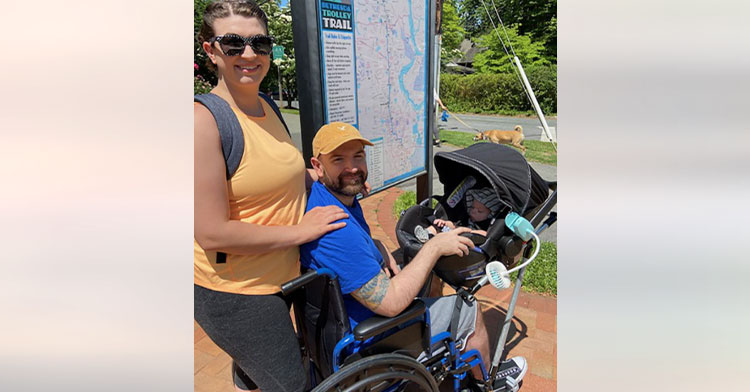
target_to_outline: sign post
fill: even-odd
[[[417,181],[420,194],[431,194],[431,136],[433,101],[433,84],[432,80],[435,0],[390,0],[386,2],[376,2],[365,0],[291,0],[291,4],[300,111],[303,155],[307,163],[311,154],[311,142],[318,128],[323,124],[338,121],[349,123],[359,129],[360,133],[375,145],[365,147],[369,175],[368,180],[373,190],[371,194],[421,176],[428,177]]]
[[[283,98],[282,89],[282,84],[281,80],[282,76],[280,65],[284,56],[284,46],[280,45],[274,45],[272,49],[273,62],[277,67],[278,76],[279,94],[279,107],[282,107]]]

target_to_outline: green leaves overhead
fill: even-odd
[[[454,0],[446,0],[443,2],[442,17],[442,35],[441,58],[441,65],[462,57],[459,47],[466,36],[466,32],[462,26],[454,4]]]
[[[281,64],[281,76],[283,89],[294,92],[297,92],[296,69],[292,27],[291,8],[290,2],[282,8],[280,5],[280,0],[272,0],[260,5],[268,17],[269,33],[276,39],[275,44],[284,46],[284,51],[285,57]],[[269,71],[261,86],[261,90],[265,92],[272,91],[278,91],[278,67],[272,64]],[[287,104],[287,106],[291,106],[291,94]]]
[[[551,62],[556,63],[557,36],[556,15],[556,0],[455,0],[458,12],[462,25],[467,33],[474,39],[493,31],[493,21],[502,34],[498,14],[506,28],[510,25],[515,25],[517,34],[528,36],[534,42],[542,43],[542,48],[539,52]],[[491,19],[487,14],[488,9]]]
[[[457,49],[460,45],[466,35],[466,31],[462,26],[453,0],[445,0],[443,4],[442,21],[442,46],[448,50]]]
[[[475,55],[473,65],[477,72],[482,73],[512,73],[513,70],[511,62],[512,58],[509,58],[504,49],[503,44],[507,50],[512,55],[511,47],[520,60],[524,67],[543,65],[549,65],[550,61],[543,56],[544,48],[542,42],[533,42],[529,36],[517,34],[517,26],[506,26],[506,31],[498,30],[499,35],[503,40],[502,44],[498,38],[497,34],[493,31],[483,35],[477,40],[480,47],[486,47],[487,49]]]

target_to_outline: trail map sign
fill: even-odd
[[[338,121],[350,123],[359,129],[362,135],[374,143],[374,147],[367,147],[369,181],[375,191],[424,173],[427,167],[426,160],[430,138],[428,134],[428,114],[431,86],[429,81],[431,52],[429,0],[315,0],[314,7],[307,5],[308,24],[311,12],[317,14],[314,21],[319,45],[310,60],[310,70],[319,72],[323,124]],[[302,6],[300,1],[292,2],[294,23],[299,22],[293,8]],[[295,30],[295,52],[300,53],[297,40],[299,28]],[[300,98],[301,112],[304,83],[298,82],[301,94]],[[305,71],[298,61],[298,80],[302,81],[299,74]]]

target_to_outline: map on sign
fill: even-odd
[[[428,0],[318,0],[321,32],[321,55],[326,122],[343,121],[355,125],[363,135],[374,143],[374,147],[367,147],[369,182],[375,190],[421,173],[426,169],[427,101],[430,97],[427,91],[429,51],[428,38]]]

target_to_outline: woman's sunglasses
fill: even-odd
[[[246,45],[250,45],[254,53],[258,55],[269,55],[272,50],[274,39],[273,37],[266,35],[256,35],[248,37],[244,37],[239,35],[230,33],[225,35],[212,37],[209,41],[210,45],[217,41],[223,53],[227,56],[238,56],[244,53]]]

